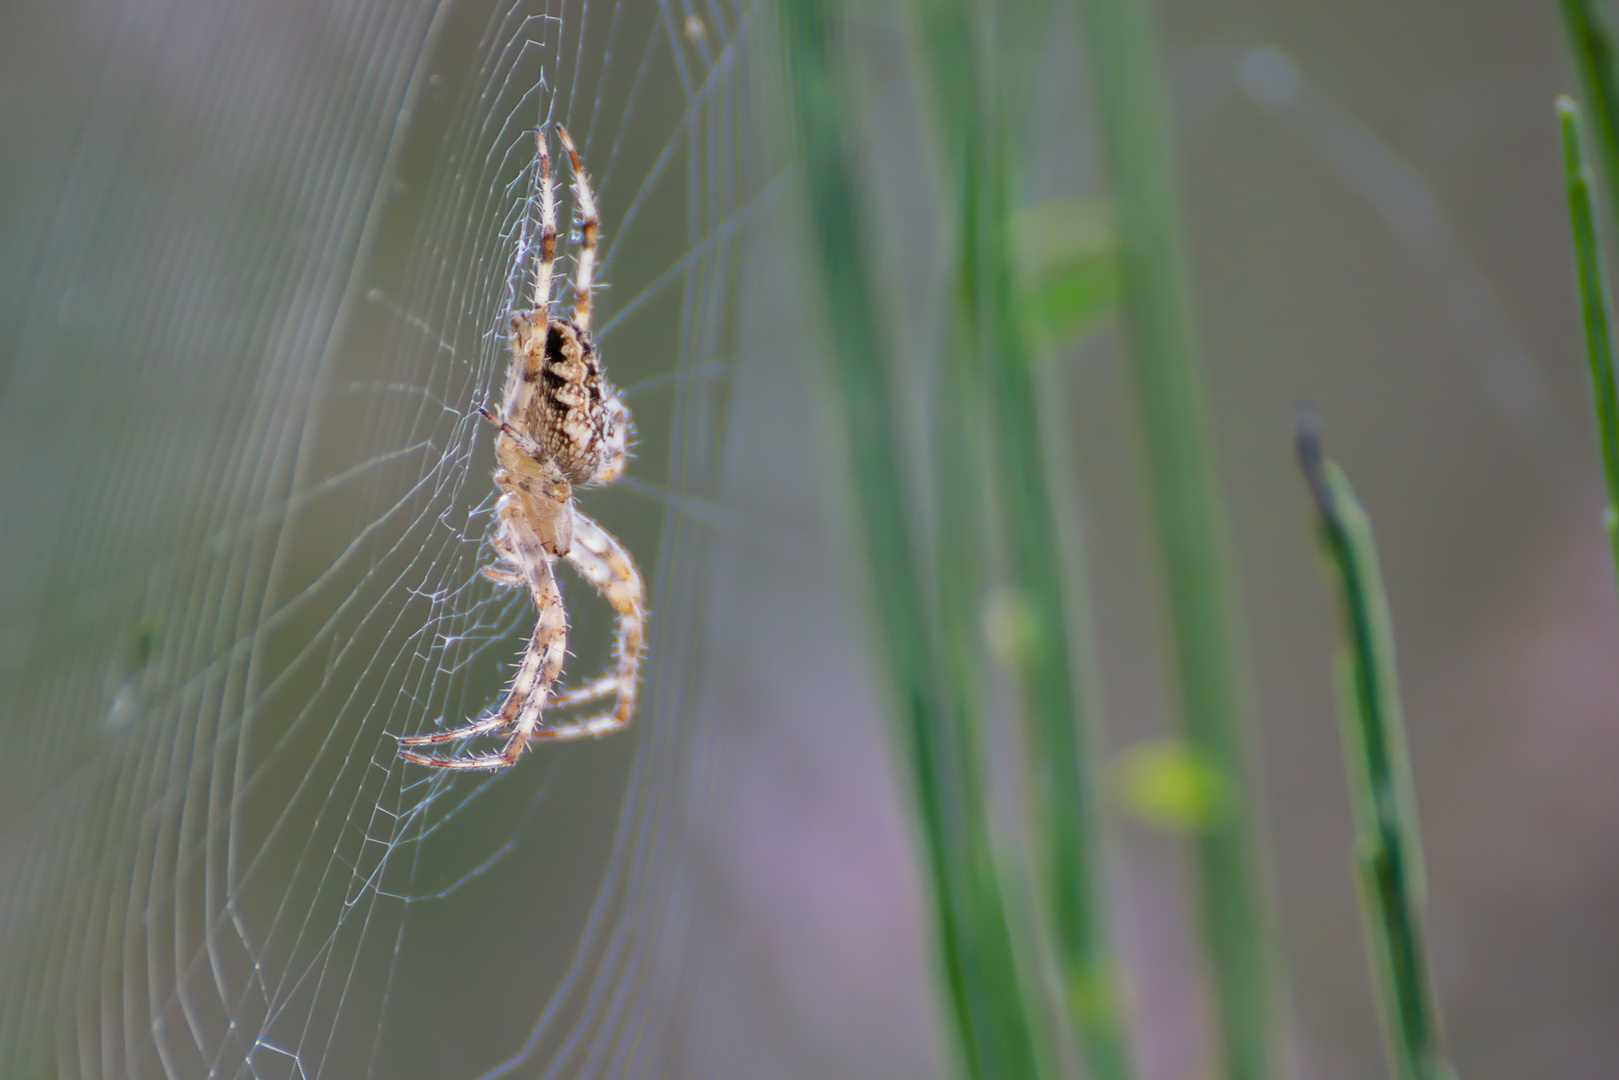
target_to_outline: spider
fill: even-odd
[[[511,358],[498,414],[483,406],[478,412],[496,428],[496,526],[488,542],[500,558],[480,573],[500,587],[529,589],[537,609],[536,626],[506,697],[496,713],[454,729],[398,739],[403,746],[426,746],[510,730],[502,750],[447,758],[400,750],[402,759],[442,770],[498,771],[515,764],[530,741],[564,741],[600,737],[625,729],[634,711],[645,618],[643,580],[628,553],[614,537],[574,506],[573,489],[610,483],[624,473],[631,414],[609,382],[591,335],[592,281],[600,229],[599,213],[579,154],[566,129],[556,130],[570,161],[579,231],[573,317],[552,316],[550,291],[557,246],[556,204],[544,130],[537,133],[541,237],[530,310],[514,310],[507,319]],[[567,641],[567,618],[555,573],[557,559],[566,559],[616,610],[616,670],[566,692],[557,692]],[[613,711],[542,728],[543,711],[589,703],[616,694]]]

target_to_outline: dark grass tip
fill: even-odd
[[[1301,401],[1294,410],[1294,442],[1297,459],[1318,511],[1324,517],[1333,518],[1335,507],[1330,488],[1325,478],[1319,413],[1309,401]]]

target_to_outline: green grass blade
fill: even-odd
[[[1004,538],[1010,555],[1011,589],[1023,628],[1010,657],[1026,714],[1036,829],[1045,849],[1038,860],[1067,1004],[1094,1080],[1125,1080],[1130,1074],[1119,1019],[1119,996],[1109,934],[1101,838],[1086,743],[1087,725],[1075,679],[1068,623],[1083,616],[1066,608],[1065,556],[1057,537],[1026,325],[1028,300],[1016,289],[1008,117],[1018,114],[1006,80],[984,77],[990,61],[975,47],[974,12],[963,0],[918,0],[914,10],[934,88],[946,176],[955,180],[957,249],[952,371],[942,382],[953,401],[936,410],[943,422],[935,433],[939,456],[960,451],[963,430],[978,432],[986,418],[958,414],[978,410],[987,396]],[[959,513],[960,500],[952,490],[939,492],[942,513]],[[955,488],[955,468],[945,468],[943,480]],[[1080,297],[1096,308],[1095,296]]]
[[[1592,176],[1583,156],[1579,106],[1566,96],[1560,96],[1557,103],[1563,144],[1571,226],[1589,369],[1604,472],[1609,500],[1605,521],[1616,570],[1619,577],[1619,393],[1615,381],[1612,333],[1612,309],[1603,256],[1596,232],[1594,207],[1590,191]]]
[[[889,375],[886,328],[879,317],[856,157],[846,138],[858,126],[846,93],[850,82],[837,29],[838,7],[820,0],[783,0],[777,5],[787,88],[791,101],[816,269],[828,311],[830,358],[841,400],[857,519],[885,664],[891,685],[912,783],[935,911],[938,954],[956,1040],[968,1075],[985,1080],[1038,1076],[1038,1061],[985,816],[980,772],[975,689],[969,674],[977,662],[976,619],[960,606],[959,585],[931,599],[907,507],[894,394]],[[978,558],[965,517],[949,519],[940,544],[940,570],[960,564],[975,572]]]
[[[1181,230],[1150,5],[1142,0],[1090,0],[1082,6],[1116,208],[1119,271],[1130,365],[1146,447],[1151,495],[1169,604],[1185,731],[1204,765],[1222,779],[1231,794],[1224,812],[1197,836],[1203,937],[1208,951],[1226,1075],[1231,1080],[1258,1080],[1270,1074],[1272,998],[1256,842],[1245,797],[1244,729],[1233,644],[1237,636],[1224,540],[1226,527],[1218,504],[1206,404],[1182,258]]]
[[[1619,71],[1610,21],[1599,8],[1605,6],[1597,0],[1560,0],[1564,23],[1569,35],[1572,55],[1584,96],[1589,108],[1607,185],[1610,211],[1619,216]]]
[[[1414,792],[1396,677],[1392,627],[1370,522],[1344,475],[1332,461],[1323,459],[1313,412],[1302,412],[1297,435],[1298,456],[1315,503],[1319,537],[1327,569],[1337,594],[1345,641],[1336,664],[1340,688],[1340,717],[1358,833],[1357,871],[1393,1072],[1401,1080],[1441,1080],[1452,1075],[1438,1048],[1439,1025],[1423,942],[1423,861],[1419,845]]]

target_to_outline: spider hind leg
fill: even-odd
[[[617,689],[620,680],[618,674],[614,672],[603,675],[592,681],[557,694],[550,699],[549,707],[558,709],[567,708],[589,703],[611,695]]]
[[[624,549],[605,529],[577,510],[574,521],[574,543],[566,556],[568,562],[607,599],[617,613],[616,647],[618,658],[616,669],[554,699],[555,707],[581,704],[616,694],[614,711],[533,731],[534,741],[556,742],[602,737],[627,728],[635,710],[645,619],[643,579]]]
[[[430,734],[397,738],[399,743],[406,746],[423,745],[433,745],[458,740],[492,732],[509,725],[511,721],[500,713],[450,730],[434,732]],[[408,754],[400,755],[409,758]]]
[[[541,234],[540,239],[540,252],[531,294],[533,309],[547,315],[550,307],[550,288],[557,245],[557,230],[554,186],[544,132],[542,128],[536,131],[537,156],[540,179]]]
[[[400,755],[401,759],[419,765],[450,771],[484,771],[493,772],[502,770],[513,764],[515,760],[508,760],[503,752],[451,758],[438,758],[402,751]]]
[[[538,612],[532,637],[499,711],[486,718],[449,731],[398,739],[402,746],[432,745],[512,728],[508,741],[500,752],[449,758],[434,758],[401,749],[399,757],[416,764],[450,770],[496,771],[516,763],[541,720],[549,690],[559,676],[566,651],[567,625],[561,594],[548,558],[537,562],[542,571],[529,581]],[[514,549],[535,547],[538,538],[519,536],[510,546]]]

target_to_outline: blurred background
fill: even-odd
[[[8,1076],[938,1076],[947,1068],[909,809],[876,689],[819,349],[828,336],[805,276],[769,5],[545,0],[515,4],[14,0],[0,8],[0,986],[0,1072]],[[1431,944],[1450,1053],[1462,1077],[1605,1076],[1619,1051],[1619,605],[1604,542],[1552,100],[1570,81],[1554,5],[1450,0],[1345,5],[1184,0],[1159,4],[1224,489],[1241,577],[1252,732],[1293,1072],[1313,1080],[1379,1075],[1383,1064],[1350,866],[1353,839],[1328,668],[1336,636],[1289,442],[1293,406],[1309,398],[1377,526],[1395,621],[1429,871]],[[608,255],[600,342],[638,420],[637,456],[626,481],[581,499],[648,572],[653,614],[644,705],[629,736],[538,751],[495,779],[424,776],[396,761],[393,737],[473,717],[494,700],[530,629],[527,602],[481,585],[493,453],[470,409],[497,393],[506,360],[497,328],[520,283],[535,126],[566,123],[599,185]],[[1054,357],[1089,571],[1109,756],[1173,730],[1131,411],[1109,324]],[[869,4],[854,22],[869,197],[902,380],[938,341],[938,198],[902,5]],[[1211,1075],[1183,842],[1113,802],[1114,890],[1138,1067],[1151,1080]],[[1036,111],[1027,118],[1024,201],[1100,193],[1102,174],[1075,9],[1053,4]],[[569,577],[574,681],[607,662],[607,609]]]

